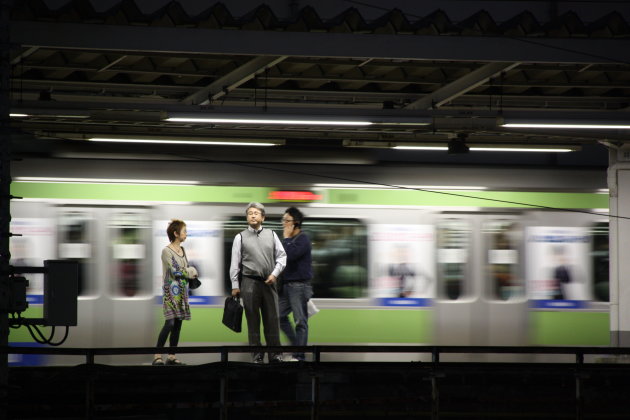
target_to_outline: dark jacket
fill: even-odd
[[[308,281],[312,279],[312,268],[311,245],[309,237],[301,231],[297,236],[283,239],[282,243],[287,255],[287,264],[285,269],[282,274],[282,279],[284,282],[299,281]]]

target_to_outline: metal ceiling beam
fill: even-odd
[[[506,72],[518,66],[521,63],[489,63],[454,81],[412,103],[405,107],[407,109],[436,109],[448,102],[485,83],[490,79],[497,76],[502,72]]]
[[[626,52],[630,50],[630,39],[481,37],[477,36],[443,36],[294,32],[207,29],[200,28],[150,27],[52,22],[16,21],[10,25],[12,42],[19,45],[74,49],[118,51],[131,53],[138,52],[165,52],[195,54],[219,54],[317,57],[395,59],[498,62],[579,63],[615,63],[630,64]]]
[[[286,59],[287,56],[276,57],[260,56],[252,59],[231,72],[219,78],[207,86],[190,95],[182,100],[182,102],[188,104],[207,105],[212,100],[216,100],[223,96],[267,69],[276,65]]]

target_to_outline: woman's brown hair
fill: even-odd
[[[169,240],[171,243],[175,241],[176,237],[175,236],[175,232],[180,233],[182,228],[186,225],[184,221],[182,220],[176,219],[172,219],[167,228],[167,233]]]

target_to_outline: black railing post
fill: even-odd
[[[318,363],[320,362],[320,350],[318,346],[313,346],[313,362]]]
[[[439,350],[436,346],[432,350],[432,361],[433,363],[431,375],[431,419],[435,420],[439,419],[440,410],[439,407],[439,392],[437,376],[437,371],[439,363],[440,357]]]
[[[220,378],[220,385],[219,408],[219,418],[222,420],[228,420],[227,395],[227,390],[228,382],[227,371],[223,371],[223,372]]]
[[[576,400],[576,420],[582,420],[583,408],[582,383],[582,366],[584,362],[584,354],[578,350],[576,353],[576,363],[575,378],[576,392],[575,396]]]
[[[317,420],[319,417],[319,411],[320,389],[320,381],[318,372],[313,372],[311,379],[311,420]]]
[[[93,349],[87,349],[85,355],[86,363],[85,367],[86,371],[86,414],[85,412],[86,419],[90,419],[90,420],[94,418],[95,394],[95,388],[94,384],[95,380],[94,375],[94,353]]]

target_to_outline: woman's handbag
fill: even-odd
[[[240,299],[234,296],[226,297],[225,303],[222,321],[222,323],[232,330],[236,332],[241,332],[243,308],[240,303]]]
[[[193,277],[188,280],[190,289],[196,289],[200,287],[201,285],[201,281],[197,278],[199,277]]]

